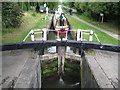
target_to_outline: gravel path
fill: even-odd
[[[103,32],[107,34],[116,39],[120,40],[120,35],[110,32],[106,30],[100,28],[85,21],[79,18],[74,14],[73,13],[72,17],[80,21],[81,22],[86,24],[90,26]]]

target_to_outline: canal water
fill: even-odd
[[[64,74],[58,75],[57,62],[57,60],[52,60],[54,61],[50,61],[44,62],[42,64],[42,88],[80,88],[80,67],[79,69],[80,63],[78,61],[66,60],[65,61],[65,66],[64,71],[65,69]]]
[[[46,61],[42,62],[42,88],[80,88],[81,86],[80,80],[81,82],[80,76],[81,78],[80,74],[81,76],[80,71],[80,63],[79,61],[71,60],[67,60],[67,59],[65,60],[64,73],[58,74],[58,61],[57,59],[55,60]],[[47,40],[56,40],[57,38],[57,32],[53,31],[49,31],[48,34]],[[56,48],[55,46],[53,47],[48,47],[47,49],[47,53],[56,53],[57,51],[56,52]],[[66,52],[73,53],[74,51],[74,49],[70,47],[67,47],[66,50]],[[69,40],[73,40],[73,36],[72,38],[70,31],[68,34],[68,38]],[[65,38],[65,34],[61,34],[60,38]],[[52,24],[51,23],[50,29],[54,29]]]
[[[75,61],[71,60],[65,60],[65,63],[64,74],[62,74],[58,75],[58,70],[57,66],[58,68],[57,64],[58,66],[57,61],[59,60],[54,60],[50,61],[42,62],[42,88],[80,88],[81,84],[80,86],[80,62],[73,60]],[[56,34],[57,36],[56,32],[49,32],[48,36],[48,40],[55,40],[56,38]],[[51,47],[47,48],[47,53],[55,53],[56,51],[56,47]],[[67,47],[67,52],[72,53],[73,53],[73,48],[69,47]],[[70,37],[67,38],[70,39]]]

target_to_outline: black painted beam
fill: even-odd
[[[120,45],[106,44],[93,42],[81,41],[70,40],[64,41],[50,40],[46,40],[48,41],[41,41],[27,42],[15,43],[1,44],[0,47],[1,51],[11,50],[22,49],[28,49],[33,48],[40,49],[45,47],[56,46],[68,46],[84,49],[94,49],[105,50],[117,52],[120,52]]]

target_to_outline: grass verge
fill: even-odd
[[[83,23],[79,21],[68,15],[67,16],[67,17],[71,23],[72,27],[72,28],[77,29],[87,29],[94,30],[94,31],[98,36],[101,42],[102,43],[115,44],[119,44],[120,42],[120,41],[110,36],[105,33],[98,30]],[[97,40],[95,39],[93,39],[93,42],[97,42]]]
[[[96,26],[106,30],[110,32],[112,32],[118,34],[119,34],[118,27],[118,26],[114,24],[116,23],[110,22],[112,23],[108,22],[103,22],[103,23],[95,21],[89,18],[84,15],[75,14],[77,15],[75,16],[77,16],[81,19],[87,21],[87,22],[92,24]]]
[[[44,17],[44,15],[39,13],[37,14],[36,12],[35,16],[31,15],[35,12],[30,11],[28,12],[26,12],[24,17],[23,15],[22,21],[23,21],[22,25],[18,28],[3,28],[2,31],[2,42],[0,42],[0,43],[4,44],[5,43],[13,43],[22,42],[22,41],[31,29],[41,29],[45,27],[45,25],[46,21],[41,19],[45,18]],[[29,38],[25,41],[30,41],[30,38]]]

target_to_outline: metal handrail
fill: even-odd
[[[32,29],[27,35],[24,39],[23,42],[25,42],[25,41],[28,37],[30,35],[42,33],[44,32],[35,32],[38,31],[44,31],[44,29]],[[81,32],[83,33],[81,34],[91,34],[86,32],[94,31],[92,30],[86,30],[76,29],[78,30],[73,29],[71,30],[64,30],[67,31],[73,31],[77,32],[79,30]],[[49,32],[52,31],[61,31],[59,30],[46,29],[45,27],[45,30]],[[100,40],[96,34],[95,32],[94,34],[98,42],[100,43]]]

